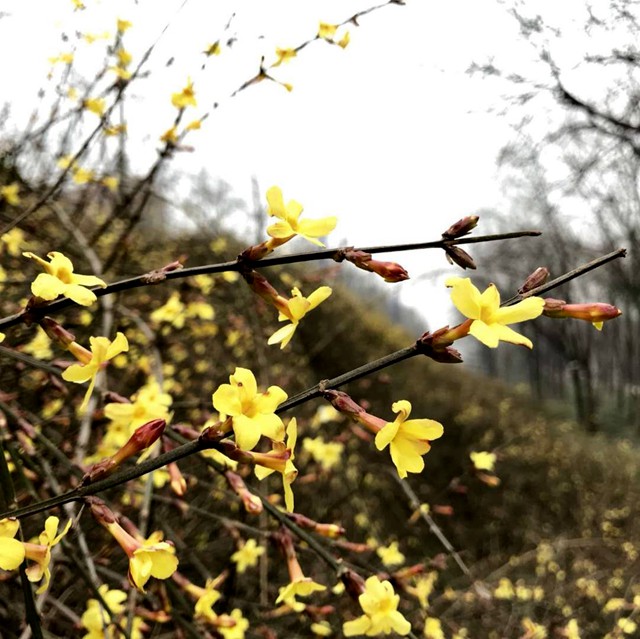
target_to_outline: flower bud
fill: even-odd
[[[108,475],[126,460],[146,449],[158,440],[162,434],[167,422],[163,419],[154,419],[139,427],[121,449],[112,456],[104,459],[92,466],[83,477],[82,484],[88,484]]]
[[[312,530],[318,534],[326,537],[333,538],[342,535],[346,532],[344,528],[335,524],[327,524],[319,523],[303,515],[296,513],[287,513],[287,517],[302,528],[306,528]]]
[[[254,495],[249,491],[240,475],[230,470],[228,470],[223,473],[230,487],[238,496],[242,501],[246,511],[251,514],[260,514],[263,510],[262,502],[258,496]]]
[[[49,317],[44,317],[39,322],[40,326],[51,340],[59,344],[61,347],[66,349],[69,345],[75,341],[75,336],[56,321]]]
[[[346,591],[352,599],[357,601],[360,595],[365,592],[365,583],[363,578],[353,570],[346,568],[340,571],[339,576],[345,587]]]
[[[323,397],[331,403],[336,410],[356,420],[358,414],[364,412],[364,409],[355,402],[347,393],[332,389],[324,391]]]
[[[445,246],[444,249],[447,259],[450,264],[454,264],[454,263],[464,269],[476,269],[475,263],[472,257],[468,253],[458,246]]]
[[[89,496],[85,498],[85,503],[89,505],[92,514],[99,523],[104,526],[114,523],[117,520],[115,514],[108,508],[103,500],[94,496]]]
[[[167,273],[184,268],[182,264],[178,259],[164,266],[159,269],[153,270],[141,276],[141,281],[146,284],[156,284],[166,280]]]
[[[455,339],[465,336],[468,332],[458,335],[456,331],[457,326],[451,329],[447,326],[432,333],[426,332],[417,340],[416,345],[420,352],[434,360],[443,363],[460,363],[463,361],[459,352],[454,348],[451,345]],[[466,322],[459,326],[464,326]]]
[[[475,215],[466,216],[449,227],[442,235],[444,239],[452,239],[459,238],[471,232],[477,225],[479,220],[479,216]]]
[[[597,330],[601,330],[604,322],[616,318],[622,314],[621,310],[612,305],[604,303],[567,304],[562,301],[550,298],[545,300],[545,305],[543,310],[543,314],[549,317],[556,318],[571,318],[583,320],[591,322]]]
[[[357,267],[363,270],[376,273],[383,278],[386,282],[395,283],[410,279],[407,271],[400,265],[394,262],[381,261],[372,259],[371,254],[360,250],[346,249],[339,254],[338,261],[345,259],[353,264]]]
[[[550,274],[549,271],[546,267],[538,267],[535,271],[528,276],[522,286],[518,289],[518,293],[523,294],[528,292],[544,284],[547,280]]]

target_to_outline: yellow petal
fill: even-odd
[[[499,338],[497,330],[501,325],[495,324],[489,325],[480,320],[475,320],[471,325],[469,332],[472,335],[482,343],[491,348],[496,348],[499,343]]]
[[[25,550],[23,544],[19,541],[10,537],[0,537],[0,567],[4,570],[16,570],[24,560],[25,556]]]
[[[481,315],[481,295],[478,289],[474,286],[469,278],[463,278],[455,277],[447,279],[446,285],[452,288],[451,295],[452,300],[457,309],[466,317],[473,319],[480,319]]]
[[[31,285],[31,290],[34,295],[48,301],[54,300],[60,295],[64,293],[66,286],[61,280],[47,273],[41,273],[36,278]]]
[[[298,222],[298,233],[308,239],[312,237],[315,238],[323,236],[328,234],[335,229],[337,222],[337,217],[333,216],[331,216],[315,220],[305,219]]]
[[[545,304],[544,299],[537,297],[532,297],[521,301],[515,305],[501,308],[494,313],[494,320],[502,324],[512,324],[537,318],[541,315]]]
[[[281,344],[280,348],[283,349],[285,348],[293,336],[297,327],[297,323],[291,323],[282,327],[272,334],[268,341],[268,345]]]

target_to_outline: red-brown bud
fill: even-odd
[[[547,280],[550,274],[549,270],[545,267],[539,267],[528,276],[522,286],[518,289],[518,293],[523,294],[532,290],[544,284]]]
[[[360,575],[353,570],[346,568],[340,571],[339,576],[345,587],[346,591],[352,599],[357,601],[360,595],[365,592],[365,581]]]
[[[117,521],[116,515],[106,505],[104,501],[97,497],[93,496],[85,497],[85,501],[89,506],[92,514],[99,523],[105,526],[113,523]]]
[[[335,409],[355,420],[360,413],[365,412],[363,408],[354,401],[347,393],[332,389],[324,391],[323,397],[331,403]]]
[[[251,514],[260,514],[263,510],[262,502],[260,498],[249,491],[240,475],[230,470],[228,470],[223,473],[230,487],[238,496],[242,501],[246,511]]]
[[[543,311],[543,315],[554,318],[571,318],[583,320],[593,323],[596,328],[601,329],[603,322],[616,318],[622,314],[621,310],[612,305],[604,303],[567,304],[562,301],[550,298],[545,300],[545,305]]]
[[[443,363],[460,363],[463,361],[459,352],[454,348],[451,345],[457,336],[455,329],[451,329],[447,326],[432,333],[428,332],[424,333],[417,341],[416,345],[421,353],[434,360]]]
[[[477,226],[479,220],[479,216],[475,215],[466,216],[449,227],[442,235],[444,239],[452,239],[459,238],[468,234]]]
[[[177,270],[182,269],[183,265],[180,261],[176,260],[158,269],[153,270],[141,276],[141,281],[146,284],[156,284],[166,280],[167,273]]]
[[[458,246],[445,246],[444,249],[447,259],[450,264],[455,264],[464,269],[477,269],[473,258],[468,253]]]
[[[360,250],[347,249],[343,251],[340,257],[352,263],[360,269],[375,273],[382,277],[386,282],[395,283],[410,279],[407,271],[400,265],[394,262],[381,261],[372,259],[371,254]]]
[[[126,460],[135,455],[141,452],[153,444],[162,434],[167,422],[163,419],[154,419],[139,427],[121,449],[112,456],[104,459],[90,467],[83,477],[82,483],[87,484],[95,481],[108,475]]]
[[[50,339],[57,343],[61,346],[66,349],[71,343],[75,341],[75,336],[53,319],[49,317],[44,317],[39,322],[40,325]]]
[[[345,535],[346,531],[343,527],[336,524],[331,524],[319,523],[303,515],[296,513],[287,513],[288,518],[302,528],[307,528],[325,537],[334,538],[341,535]]]

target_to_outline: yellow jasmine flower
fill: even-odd
[[[306,597],[314,592],[326,590],[326,586],[317,583],[308,577],[302,576],[290,582],[287,586],[279,588],[279,597],[276,600],[276,604],[283,602],[290,607],[295,608],[297,603],[296,596]]]
[[[24,252],[23,256],[32,259],[38,263],[46,272],[38,275],[31,285],[31,291],[35,296],[47,301],[55,300],[59,295],[64,295],[78,304],[88,306],[96,300],[96,295],[86,286],[99,286],[103,288],[108,285],[101,279],[91,275],[82,275],[74,273],[74,266],[70,259],[58,252],[47,253],[50,263],[30,252]]]
[[[341,38],[341,39],[335,43],[343,49],[347,47],[350,42],[350,33],[347,29],[347,32],[346,30]]]
[[[148,539],[137,540],[124,530],[116,521],[104,524],[127,554],[129,558],[129,582],[140,591],[145,592],[144,587],[150,577],[165,579],[171,577],[176,570],[179,562],[175,554],[175,549],[172,543],[164,541],[162,531],[156,531],[150,535]]]
[[[16,181],[14,183],[0,187],[0,198],[4,199],[8,204],[12,206],[16,206],[20,204],[21,200],[19,193],[19,185]]]
[[[525,632],[526,639],[546,639],[547,635],[547,630],[541,625],[536,623],[532,620],[527,617],[522,620],[522,627]]]
[[[494,348],[498,346],[499,341],[505,341],[530,348],[534,347],[530,340],[511,329],[506,325],[533,319],[541,315],[545,303],[542,298],[530,297],[512,306],[500,308],[500,295],[496,287],[492,284],[482,293],[474,286],[469,278],[452,277],[446,281],[446,285],[452,288],[451,296],[455,306],[462,314],[473,321],[470,326],[469,333],[488,347]]]
[[[57,534],[59,522],[58,517],[50,516],[45,522],[45,527],[43,532],[39,536],[39,544],[29,543],[24,543],[25,554],[26,558],[36,562],[25,570],[29,581],[34,582],[44,579],[42,585],[36,590],[36,594],[40,594],[46,590],[49,584],[51,575],[49,566],[51,559],[51,548],[60,542],[60,541],[67,533],[71,525],[71,520],[68,521],[65,527],[59,535]]]
[[[337,442],[326,442],[320,437],[315,438],[306,438],[303,442],[303,449],[311,455],[315,461],[319,463],[324,470],[330,470],[339,464],[341,460],[344,448],[344,444]]]
[[[392,411],[398,414],[393,423],[388,423],[376,434],[375,443],[378,450],[382,450],[389,444],[391,456],[401,478],[406,478],[408,472],[415,473],[421,472],[425,466],[422,458],[430,449],[430,441],[441,437],[443,433],[443,427],[439,422],[429,419],[407,420],[411,410],[411,404],[406,400],[400,400],[392,405]]]
[[[20,527],[19,520],[10,518],[12,519],[4,519],[0,520],[0,567],[4,570],[16,570],[24,560],[25,556],[25,549],[23,543],[14,538]]]
[[[90,182],[94,179],[95,175],[94,171],[82,168],[77,166],[72,168],[72,175],[73,181],[77,184],[84,184]]]
[[[220,599],[221,595],[215,588],[215,581],[211,579],[207,581],[205,588],[201,588],[196,586],[191,585],[188,589],[197,594],[198,598],[194,606],[195,616],[205,620],[215,622],[219,616],[212,610],[215,603]]]
[[[332,294],[332,289],[327,286],[322,286],[317,289],[306,298],[302,296],[300,291],[296,286],[292,290],[292,299],[286,300],[278,296],[281,303],[277,306],[279,310],[279,321],[289,320],[291,323],[279,329],[271,335],[267,343],[270,345],[281,343],[280,349],[284,349],[290,341],[294,334],[300,321],[307,313],[315,308]]]
[[[104,176],[101,181],[102,185],[109,189],[111,191],[116,193],[119,185],[119,178],[116,176]]]
[[[435,618],[429,617],[425,621],[423,635],[428,639],[446,639],[442,628],[440,620]]]
[[[121,34],[128,30],[131,26],[132,28],[132,23],[129,21],[121,19],[117,19],[117,31]]]
[[[343,624],[343,632],[346,637],[358,635],[374,636],[378,634],[389,634],[393,632],[405,636],[411,631],[411,625],[397,609],[399,602],[399,595],[395,594],[391,583],[386,580],[381,582],[375,575],[367,579],[365,583],[365,592],[359,596],[359,603],[364,613],[361,617]]]
[[[6,336],[4,333],[0,332],[0,342],[4,341],[4,340]]]
[[[189,77],[186,85],[181,92],[172,94],[171,102],[175,108],[182,109],[191,106],[195,106],[197,105],[193,88],[193,83]]]
[[[405,560],[405,556],[400,551],[398,542],[394,541],[388,546],[379,546],[376,550],[377,555],[379,556],[383,564],[388,567],[402,564]]]
[[[50,345],[51,341],[44,331],[40,327],[33,339],[21,347],[22,351],[31,355],[39,359],[49,359],[53,357],[53,352]]]
[[[248,539],[236,552],[231,555],[231,560],[236,564],[237,572],[242,573],[249,567],[254,567],[257,563],[258,559],[265,551],[264,546],[258,546],[254,539]]]
[[[203,53],[208,57],[212,55],[220,55],[221,51],[220,41],[217,41],[207,46]]]
[[[267,228],[267,233],[273,238],[286,241],[297,235],[303,237],[317,246],[325,247],[317,238],[326,235],[334,229],[337,223],[337,219],[334,215],[317,220],[299,220],[303,207],[298,201],[290,200],[285,206],[281,189],[274,185],[267,191],[268,215],[279,218],[279,221]]]
[[[0,241],[4,247],[6,247],[7,251],[11,256],[16,257],[20,255],[22,251],[22,248],[26,241],[24,232],[15,226],[14,228],[0,236]]]
[[[331,636],[334,632],[331,626],[327,620],[323,620],[318,622],[312,623],[310,626],[310,630],[317,636],[323,637],[327,637]]]
[[[277,47],[276,50],[277,61],[271,66],[276,67],[283,63],[288,61],[297,56],[297,51],[293,48],[283,48]]]
[[[69,366],[62,374],[64,380],[76,383],[82,383],[90,380],[90,384],[80,407],[81,412],[84,409],[93,390],[98,372],[106,366],[107,362],[120,353],[128,351],[129,347],[127,338],[119,331],[112,343],[107,337],[90,337],[91,353],[75,342],[71,343],[68,348],[81,363]]]
[[[150,318],[155,323],[167,322],[180,329],[184,327],[185,317],[185,305],[181,302],[179,292],[174,291],[165,303],[165,304],[159,307],[151,313]]]
[[[581,639],[579,626],[576,619],[571,619],[567,624],[564,629],[565,635],[568,639]]]
[[[276,451],[283,452],[288,449],[290,451],[290,455],[285,464],[282,474],[286,510],[293,513],[294,505],[294,497],[291,485],[298,475],[298,471],[293,462],[295,458],[294,450],[297,438],[297,422],[296,418],[292,418],[289,422],[286,432],[287,437],[286,441],[286,445],[279,442],[275,442],[274,447]],[[262,466],[256,466],[255,469],[256,476],[261,480],[272,473],[272,469]]]
[[[177,132],[177,128],[178,127],[174,126],[167,130],[160,136],[160,140],[165,143],[176,144],[178,139]]]
[[[418,599],[421,608],[426,611],[429,606],[429,598],[433,591],[435,583],[438,578],[438,574],[435,570],[426,575],[422,575],[416,578],[415,585],[407,587],[407,591]]]
[[[253,450],[262,434],[275,441],[284,441],[284,425],[281,419],[275,413],[276,407],[288,398],[285,391],[277,386],[272,386],[264,393],[257,393],[257,383],[252,371],[238,366],[230,377],[230,384],[222,384],[212,395],[213,406],[222,414],[233,417],[232,423],[237,445],[243,450]]]
[[[62,53],[57,56],[51,57],[48,59],[51,64],[55,64],[61,62],[67,64],[71,64],[74,58],[74,54],[71,52]]]
[[[133,397],[133,403],[109,403],[105,405],[104,413],[107,418],[118,424],[120,430],[125,431],[127,438],[139,427],[152,420],[163,419],[168,422],[170,418],[169,408],[173,402],[170,395],[162,392],[158,383],[153,380],[139,389]]]
[[[509,600],[513,599],[515,596],[515,591],[512,582],[507,578],[503,578],[499,580],[499,583],[494,592],[494,596],[498,599]]]
[[[617,620],[617,626],[623,633],[631,635],[635,634],[637,628],[637,624],[630,618],[622,618]]]
[[[249,624],[248,620],[244,618],[240,609],[234,609],[231,613],[231,618],[235,621],[235,625],[230,627],[221,626],[217,628],[218,633],[222,635],[223,639],[245,639],[245,631],[249,628]]]
[[[122,68],[126,68],[131,62],[133,57],[130,52],[123,48],[119,48],[116,52],[116,55],[118,59],[119,65]]]
[[[470,457],[475,469],[480,470],[484,470],[488,471],[493,472],[495,466],[496,458],[496,454],[484,451],[480,452],[471,452]]]
[[[105,109],[105,100],[102,98],[88,98],[83,101],[83,107],[89,111],[101,117],[104,113]]]
[[[338,25],[321,22],[320,21],[317,37],[330,41],[331,41],[337,30]]]
[[[89,599],[87,602],[87,608],[81,618],[81,622],[84,628],[90,632],[89,636],[104,637],[105,630],[113,620],[97,599]],[[97,588],[100,594],[113,614],[117,615],[123,612],[125,608],[124,603],[127,599],[127,593],[119,589],[109,590],[108,585],[104,584]]]

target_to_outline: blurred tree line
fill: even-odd
[[[472,63],[470,70],[500,84],[507,97],[502,114],[514,127],[514,139],[502,149],[497,163],[508,206],[503,211],[485,213],[484,222],[491,218],[496,230],[515,227],[544,229],[544,240],[511,243],[499,246],[484,257],[500,275],[499,288],[515,292],[523,283],[516,279],[540,266],[548,267],[552,277],[575,267],[596,254],[604,254],[624,246],[628,248],[627,259],[615,261],[588,277],[575,281],[554,292],[553,297],[570,302],[580,300],[605,301],[625,309],[620,321],[605,328],[605,336],[598,336],[591,326],[578,322],[541,321],[526,327],[536,346],[531,357],[524,358],[502,349],[500,353],[482,350],[482,366],[489,372],[515,380],[524,368],[537,397],[571,401],[575,415],[590,432],[606,429],[619,434],[640,434],[640,343],[637,337],[640,314],[640,273],[637,263],[640,238],[640,50],[637,43],[640,9],[636,2],[588,2],[571,4],[571,20],[565,6],[541,13],[535,3],[516,1],[507,5],[532,56],[528,71],[523,74],[521,62],[495,60]]]

